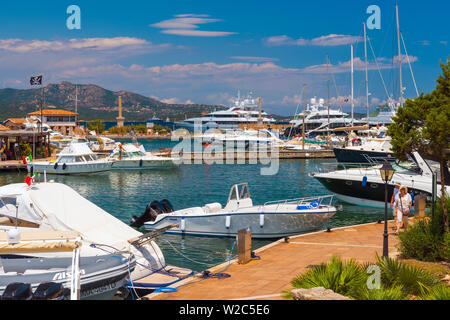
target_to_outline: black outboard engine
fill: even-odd
[[[1,299],[4,300],[31,300],[32,296],[32,291],[31,286],[30,284],[24,283],[15,282],[13,283],[8,284],[3,293]]]
[[[174,209],[172,205],[169,201],[170,200],[164,199],[162,200],[160,201],[162,202],[160,202],[164,209],[164,212],[167,213],[174,212]]]
[[[48,282],[46,283],[41,283],[34,292],[33,295],[32,299],[35,300],[63,300],[64,298],[64,288],[62,284],[60,283]]]
[[[145,222],[150,221],[154,221],[156,218],[158,214],[164,213],[164,209],[160,202],[156,200],[147,205],[147,206],[144,212],[140,217],[134,216],[132,217],[130,225],[131,227],[140,228]]]

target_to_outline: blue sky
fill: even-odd
[[[262,97],[264,110],[278,114],[291,115],[301,100],[302,85],[306,83],[305,96],[327,98],[326,54],[329,56],[328,76],[331,103],[348,110],[350,90],[350,43],[355,46],[355,100],[361,111],[365,110],[363,22],[371,15],[365,12],[369,5],[378,5],[381,10],[381,29],[368,30],[368,35],[389,95],[398,98],[398,58],[394,18],[395,5],[399,3],[401,28],[419,92],[430,92],[435,86],[435,80],[440,72],[439,61],[444,61],[449,54],[449,36],[448,17],[450,2],[445,0],[420,1],[416,0],[373,0],[257,1],[118,1],[27,1],[2,3],[0,41],[0,87],[29,88],[29,75],[44,74],[44,83],[54,83],[64,80],[76,83],[90,83],[99,85],[111,90],[128,90],[169,102],[228,104],[239,88],[242,94],[252,90],[254,95]],[[372,108],[387,99],[370,47],[368,47],[370,100]],[[69,30],[66,25],[68,5],[78,5],[81,10],[81,30]],[[403,59],[402,67],[406,97],[415,97],[415,91],[407,60]]]

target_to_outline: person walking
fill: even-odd
[[[408,191],[406,186],[401,186],[395,202],[395,206],[397,211],[397,232],[396,230],[397,234],[402,226],[406,230],[408,226],[408,219],[410,212],[412,204],[412,199],[410,195],[407,191]]]
[[[390,208],[394,209],[393,210],[393,215],[395,220],[397,218],[397,214],[396,203],[397,196],[399,193],[399,189],[401,185],[400,183],[396,182],[394,182],[394,187],[393,192],[390,203]]]

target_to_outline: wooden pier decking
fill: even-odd
[[[253,260],[246,264],[238,264],[236,259],[214,267],[208,270],[212,273],[225,272],[231,276],[227,278],[206,278],[190,277],[175,284],[171,287],[177,287],[183,285],[177,292],[165,293],[152,293],[144,298],[151,300],[282,300],[282,290],[292,290],[290,281],[299,274],[307,271],[308,267],[325,262],[334,255],[338,255],[344,259],[352,258],[360,262],[375,262],[376,254],[382,255],[384,223],[370,223],[366,224],[333,229],[329,232],[322,231],[291,237],[287,243],[282,239],[254,251],[261,260]],[[399,240],[393,233],[394,221],[389,221],[389,254],[394,257],[397,253],[396,246]]]
[[[271,154],[270,149],[268,151],[252,152],[224,152],[220,155],[217,155],[211,152],[195,152],[183,153],[181,157],[183,162],[190,161],[194,162],[209,161],[215,161],[216,163],[222,161],[226,163],[227,160],[236,161],[240,160],[244,162],[256,162],[261,159],[269,159],[273,158],[284,159],[307,159],[314,158],[312,159],[327,158],[335,158],[334,151],[326,149],[322,150],[280,150]]]

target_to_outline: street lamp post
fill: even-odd
[[[392,177],[395,171],[390,163],[386,161],[379,170],[380,170],[381,178],[385,185],[385,213],[383,245],[383,258],[387,258],[388,256],[388,237],[387,216],[387,208],[388,196],[387,187],[388,183],[392,178]]]

